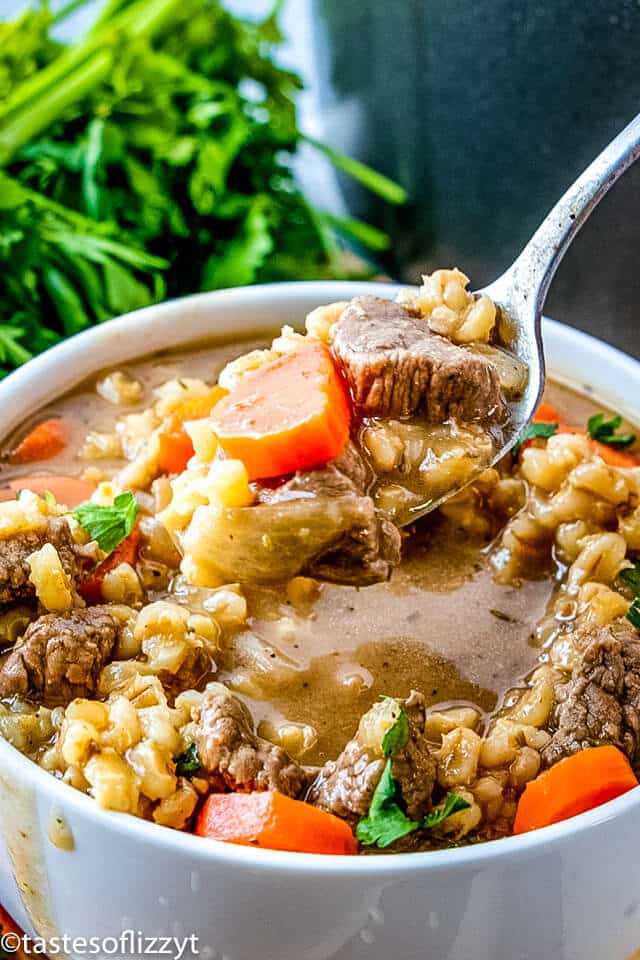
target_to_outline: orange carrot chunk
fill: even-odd
[[[259,791],[250,793],[211,794],[206,800],[198,817],[195,833],[199,836],[242,845],[247,845],[276,850],[325,854],[356,854],[357,843],[348,824],[336,817],[304,802],[290,798],[277,791]]]
[[[11,458],[15,463],[26,463],[50,459],[57,455],[65,448],[67,441],[67,432],[62,420],[56,418],[46,420],[37,425],[32,431],[25,436],[12,453]]]
[[[78,591],[84,600],[90,605],[103,603],[105,599],[102,588],[105,577],[108,573],[114,570],[122,563],[127,563],[134,568],[137,561],[141,538],[140,531],[136,523],[129,535],[125,537],[105,560],[91,573],[89,577],[79,584]]]
[[[585,749],[574,755],[562,760],[527,784],[518,804],[513,833],[520,834],[559,822],[594,808],[629,791],[639,784],[625,755],[613,745]]]
[[[8,481],[7,485],[0,490],[0,502],[14,499],[20,490],[29,490],[42,497],[46,492],[51,492],[58,503],[73,508],[89,499],[95,490],[95,485],[77,477],[61,475],[44,475],[40,476],[26,476]]]
[[[235,388],[216,407],[212,415],[212,426],[226,455],[244,462],[251,480],[275,477],[329,462],[340,454],[349,436],[351,409],[345,387],[328,350],[322,343],[312,341],[292,352],[279,357],[244,375]]]
[[[182,473],[185,469],[188,462],[194,454],[194,448],[190,437],[185,431],[158,434],[159,440],[158,467],[161,473],[172,474]]]
[[[561,420],[561,416],[558,410],[546,402],[541,402],[533,415],[533,422],[538,423],[559,423]]]
[[[193,444],[185,429],[185,423],[192,420],[202,419],[210,415],[213,408],[228,392],[221,387],[216,385],[207,393],[186,400],[176,408],[166,422],[166,429],[159,433],[159,450],[158,465],[160,472],[171,474],[181,473],[185,469],[188,462],[194,454]]]

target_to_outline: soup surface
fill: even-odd
[[[270,347],[264,343],[211,344],[143,359],[116,371],[103,371],[69,395],[55,399],[5,442],[0,474],[5,500],[0,505],[0,640],[0,731],[54,775],[106,806],[220,839],[290,848],[282,837],[266,839],[258,825],[233,833],[231,804],[267,802],[257,794],[282,795],[328,818],[308,825],[309,849],[319,852],[418,849],[496,837],[543,824],[535,800],[539,783],[580,755],[606,780],[612,753],[630,789],[640,754],[640,646],[633,611],[640,584],[633,557],[640,548],[639,473],[629,427],[579,394],[551,382],[524,447],[494,468],[479,469],[495,424],[478,417],[434,420],[424,411],[362,411],[373,395],[348,382],[354,418],[340,454],[326,469],[313,460],[271,477],[253,474],[251,464],[289,455],[274,432],[257,453],[234,424],[236,448],[223,445],[232,432],[219,409],[243,389],[242,411],[255,402],[247,384],[309,349],[287,331]],[[415,499],[459,484],[468,468],[477,479],[439,508],[407,526]],[[330,330],[350,305],[312,314],[308,337],[334,355]],[[505,398],[514,390],[512,369],[498,376]],[[295,455],[309,442],[293,423]],[[281,810],[283,836],[299,807]],[[353,481],[355,460],[367,473],[362,489]]]

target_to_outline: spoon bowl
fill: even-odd
[[[475,296],[486,295],[495,303],[498,313],[501,337],[513,354],[528,368],[527,385],[519,398],[510,402],[510,418],[503,431],[504,441],[497,449],[492,461],[483,464],[459,486],[455,487],[440,497],[431,499],[411,508],[404,524],[415,521],[458,493],[482,472],[502,459],[521,439],[540,401],[544,387],[545,371],[542,337],[542,312],[551,281],[567,249],[592,212],[614,184],[640,155],[640,113],[604,149],[569,188],[551,210],[513,264],[497,279],[487,286],[475,292]]]

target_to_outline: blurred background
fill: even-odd
[[[357,215],[390,231],[394,250],[380,265],[385,272],[410,282],[432,267],[458,265],[472,277],[472,287],[480,287],[505,270],[558,196],[610,138],[637,112],[640,104],[640,3],[636,0],[521,0],[476,0],[472,3],[432,0],[284,0],[281,19],[290,42],[283,59],[302,73],[307,87],[300,100],[303,128],[394,178],[408,188],[411,199],[405,208],[392,208],[337,173],[317,155],[302,150],[298,173],[322,207]],[[545,312],[639,355],[638,308],[640,301],[640,164],[623,178],[592,217],[560,267]],[[240,13],[258,16],[273,6],[260,0],[232,0],[226,5]],[[25,6],[18,0],[0,0],[0,13],[6,17]],[[92,14],[86,8],[64,26],[77,31]]]

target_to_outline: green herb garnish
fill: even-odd
[[[392,759],[388,758],[381,777],[374,792],[367,817],[359,821],[356,830],[356,838],[365,845],[375,845],[384,848],[419,828],[420,824],[408,818],[399,805],[401,798],[400,786],[392,775]]]
[[[47,490],[43,492],[43,498],[48,505],[52,507],[57,506],[57,501],[55,495],[51,491]]]
[[[46,2],[0,25],[0,377],[57,341],[118,314],[185,293],[259,282],[372,276],[377,266],[347,254],[353,240],[360,251],[387,249],[390,237],[374,227],[315,208],[294,174],[299,145],[322,152],[333,165],[391,204],[404,203],[407,192],[388,178],[300,133],[296,100],[303,80],[279,64],[284,39],[276,22],[281,0],[265,19],[238,17],[217,0],[107,0],[86,34],[71,44],[60,43],[58,25],[84,0],[68,0],[55,15]]]
[[[640,597],[636,597],[630,607],[627,613],[627,618],[636,629],[640,631]]]
[[[382,749],[385,757],[391,757],[405,747],[409,739],[409,726],[407,716],[405,712],[400,706],[397,701],[392,698],[384,697],[385,700],[394,704],[394,714],[395,720],[385,733],[382,740]]]
[[[199,771],[201,767],[201,763],[197,746],[194,741],[185,751],[175,758],[176,769],[175,771],[177,776],[181,776],[189,778]]]
[[[422,822],[423,828],[430,829],[441,823],[451,815],[458,812],[469,808],[470,804],[460,795],[452,792],[448,792],[443,803],[436,807],[426,816]]]
[[[632,590],[635,597],[640,597],[640,564],[637,564],[632,567],[629,567],[622,570],[619,575],[620,579]]]
[[[469,806],[468,802],[458,795],[449,792],[442,805],[435,809],[421,822],[410,819],[402,808],[402,795],[400,785],[393,775],[392,768],[392,757],[406,746],[409,739],[409,727],[407,715],[398,702],[387,696],[382,698],[392,702],[399,712],[393,724],[386,732],[382,741],[382,750],[387,759],[380,779],[373,794],[368,815],[359,822],[356,828],[356,838],[365,845],[375,845],[379,848],[385,848],[405,836],[419,829],[430,829],[444,821],[450,815]]]
[[[525,429],[520,439],[514,446],[512,450],[512,459],[516,461],[523,446],[528,441],[534,439],[547,439],[555,434],[559,425],[558,423],[544,423],[530,422]]]
[[[138,511],[138,504],[132,492],[125,492],[115,497],[112,506],[103,506],[88,502],[80,505],[70,512],[78,522],[105,553],[111,553],[132,531]]]
[[[600,442],[620,449],[624,449],[633,445],[636,440],[636,435],[631,433],[621,434],[616,433],[622,424],[622,418],[619,414],[607,420],[604,413],[598,413],[590,417],[587,422],[587,434],[593,439]]]

